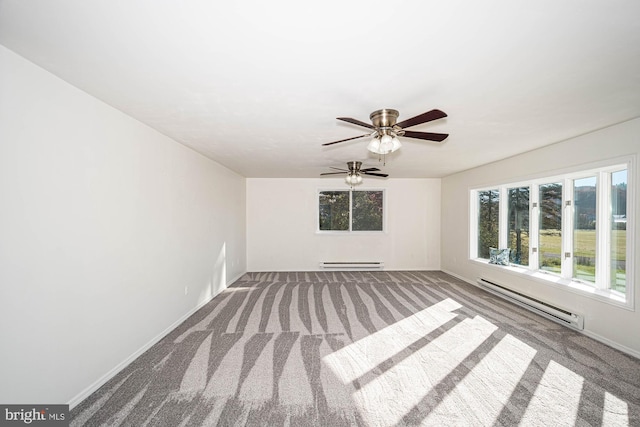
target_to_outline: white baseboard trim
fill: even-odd
[[[466,279],[466,278],[459,275],[450,271],[442,269],[441,271],[458,279],[465,282],[473,285],[479,288],[481,288],[475,281]]]
[[[591,331],[585,329],[576,331],[579,332],[595,340],[605,344],[611,347],[624,353],[637,358],[640,359],[640,352],[615,342]],[[475,286],[482,289],[475,281],[469,280],[459,275],[452,272],[446,270],[442,270],[443,272],[452,276],[460,280]]]
[[[587,330],[578,331],[595,340],[603,343],[611,347],[636,358],[640,359],[640,352],[637,351],[610,340],[602,336]]]
[[[72,409],[88,397],[125,368],[137,358],[167,335],[188,318],[208,303],[223,290],[202,302],[182,316],[163,331],[156,336],[105,374],[93,383],[71,399],[67,403],[70,409]],[[227,281],[225,289],[235,282],[247,272],[244,272]]]

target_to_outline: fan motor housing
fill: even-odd
[[[361,167],[362,163],[363,162],[357,161],[351,161],[347,163],[349,171],[359,171]]]
[[[396,123],[399,116],[399,111],[392,109],[381,109],[371,113],[370,118],[374,127],[379,128],[389,128],[393,127]]]

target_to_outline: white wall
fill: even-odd
[[[249,271],[317,271],[319,261],[383,261],[387,270],[439,270],[440,263],[440,179],[378,179],[365,177],[364,182],[357,189],[386,189],[387,233],[331,235],[317,233],[317,219],[318,189],[349,189],[342,178],[294,179],[247,179],[247,267]]]
[[[511,158],[447,177],[442,180],[443,201],[442,206],[442,269],[473,282],[481,276],[503,283],[540,299],[550,301],[585,315],[585,333],[640,357],[640,335],[637,331],[640,324],[640,289],[636,288],[634,305],[635,311],[614,306],[570,291],[566,288],[550,285],[508,273],[499,267],[481,264],[469,260],[469,190],[475,187],[513,182],[536,175],[552,174],[556,172],[622,156],[637,155],[640,147],[640,118]],[[628,182],[635,201],[635,237],[631,236],[636,248],[632,261],[636,276],[636,283],[639,275],[640,237],[638,233],[638,203],[640,199],[640,171],[636,170],[634,179]]]
[[[245,179],[114,109],[0,46],[0,343],[0,403],[54,402],[63,403],[76,401],[103,377],[223,288],[246,270]]]

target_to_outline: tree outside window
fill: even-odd
[[[529,265],[529,198],[530,190],[528,186],[524,187],[512,188],[508,190],[509,206],[509,246],[511,249],[511,262],[520,265]]]
[[[539,194],[540,205],[539,214],[539,269],[559,274],[561,272],[562,252],[562,183],[550,183],[539,185]]]
[[[499,236],[499,203],[500,195],[499,190],[478,191],[478,257],[488,259],[490,247],[498,248]]]

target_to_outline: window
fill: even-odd
[[[326,191],[319,194],[319,230],[349,231],[349,216],[349,192],[341,191]]]
[[[556,273],[561,273],[562,244],[562,183],[551,183],[539,185],[539,218],[538,245],[539,249],[538,254],[538,269]]]
[[[631,162],[624,164],[604,167],[521,183],[503,185],[471,191],[472,199],[470,253],[473,259],[489,259],[489,247],[510,249],[510,270],[514,272],[539,272],[555,276],[553,283],[566,284],[589,293],[607,297],[617,301],[631,302],[631,291],[627,285],[630,281],[630,266],[625,262],[631,253],[628,220],[628,176]],[[535,274],[537,278],[550,276]]]
[[[352,191],[352,231],[383,231],[383,191]]]
[[[627,170],[622,170],[611,173],[611,222],[610,226],[611,238],[610,259],[611,263],[610,270],[610,285],[611,289],[624,293],[626,289],[626,265],[627,243]]]
[[[477,255],[478,258],[489,258],[489,247],[497,248],[499,239],[499,192],[498,190],[487,190],[478,192],[478,242],[477,246],[478,250]]]
[[[573,181],[574,208],[573,245],[573,278],[595,283],[596,279],[596,229],[597,219],[596,192],[596,177],[586,177],[588,178],[577,179]]]
[[[380,190],[365,191],[347,190],[337,191],[319,191],[319,231],[383,231],[384,215],[384,192]]]
[[[509,228],[509,245],[512,263],[520,265],[529,265],[529,187],[508,188],[508,194],[509,204],[508,208]]]

